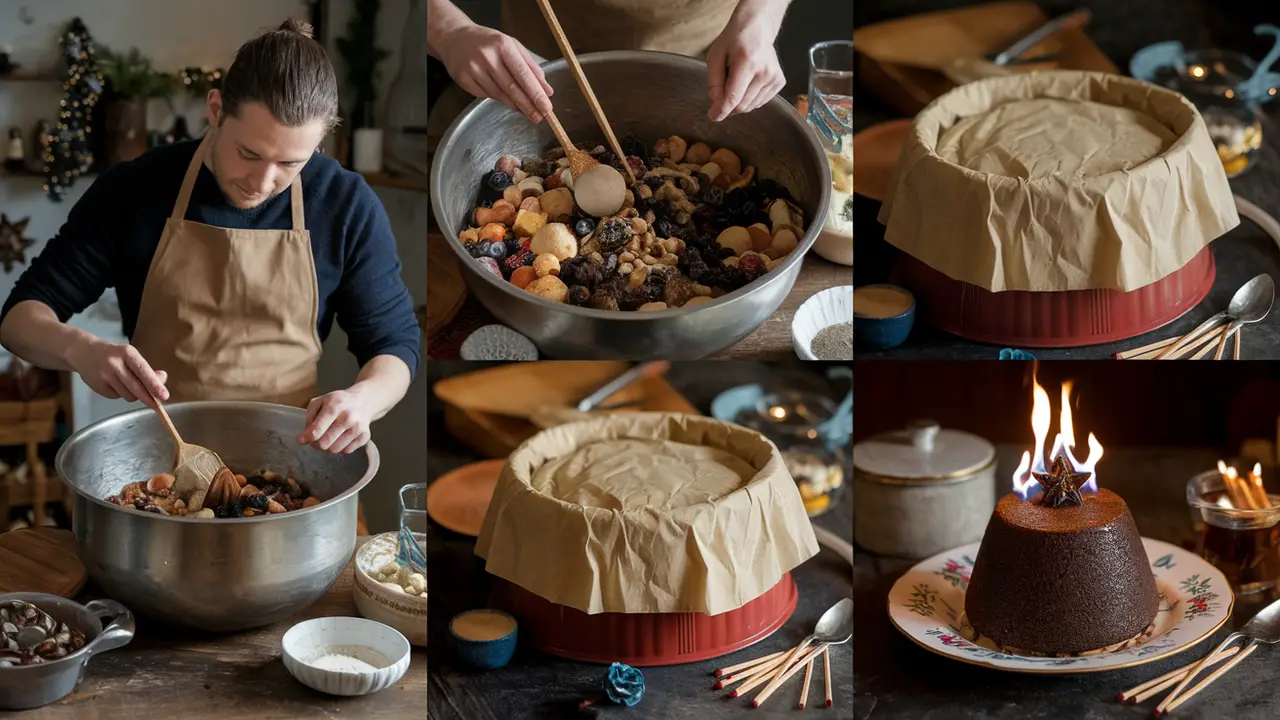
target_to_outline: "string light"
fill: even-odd
[[[42,141],[48,149],[44,156],[45,191],[53,202],[60,202],[77,178],[92,169],[94,157],[89,141],[91,112],[102,94],[104,80],[97,67],[95,46],[86,26],[80,18],[74,18],[60,38],[63,59],[67,67],[63,86],[64,96],[61,101],[57,120]]]

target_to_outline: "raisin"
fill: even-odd
[[[642,177],[647,172],[647,168],[643,160],[637,156],[632,155],[627,157],[627,162],[631,171],[631,174],[635,177]]]
[[[522,249],[523,244],[517,236],[513,235],[509,235],[503,240],[506,247],[505,257],[518,253]]]
[[[663,176],[657,175],[653,175],[644,179],[644,181],[651,189],[656,190],[660,188],[664,181]]]
[[[665,218],[656,220],[656,221],[653,225],[653,232],[660,238],[671,238],[674,231],[673,224]]]
[[[647,164],[650,169],[656,168],[664,166],[665,159],[661,157],[657,156],[648,157]]]
[[[240,500],[238,500],[233,501],[229,507],[229,517],[244,517],[244,508]]]
[[[231,517],[229,507],[227,506],[218,506],[212,509],[216,518],[226,518]]]
[[[569,288],[568,302],[573,305],[578,306],[584,306],[590,297],[591,292],[587,287],[580,285],[574,285]]]
[[[615,218],[606,221],[600,225],[595,236],[600,243],[602,250],[612,252],[622,247],[633,238],[633,234],[629,222],[619,218]]]
[[[709,184],[702,187],[701,197],[702,201],[708,203],[713,206],[718,206],[724,201],[724,194],[721,188]]]
[[[617,269],[619,261],[617,255],[611,255],[606,258],[604,268],[604,273],[614,273]]]
[[[584,218],[577,221],[574,226],[574,232],[578,238],[582,238],[588,235],[595,230],[595,221],[589,218]]]
[[[744,286],[747,282],[747,277],[739,268],[726,266],[714,271],[709,278],[710,282],[703,282],[706,284],[723,289],[727,291],[732,291]]]
[[[486,176],[485,183],[490,190],[500,192],[514,183],[511,176],[504,172],[498,171],[493,171]]]
[[[587,302],[587,306],[594,309],[616,311],[620,309],[617,295],[603,289],[596,289],[590,296]]]
[[[647,155],[647,148],[645,144],[633,135],[627,133],[623,138],[620,144],[623,151],[628,155]]]
[[[486,208],[491,208],[495,200],[491,198],[486,197],[482,197],[477,203],[479,207]]]
[[[258,493],[250,496],[243,501],[244,506],[261,512],[265,512],[270,502],[266,494],[262,493]]]

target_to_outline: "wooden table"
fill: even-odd
[[[425,717],[427,697],[427,654],[424,648],[414,648],[409,670],[398,684],[381,692],[364,697],[340,698],[317,693],[294,680],[281,661],[281,638],[290,627],[306,619],[329,616],[359,616],[353,600],[353,563],[324,598],[295,617],[263,628],[230,635],[214,636],[165,626],[139,617],[136,637],[128,646],[92,658],[77,690],[58,703],[22,713],[23,720],[68,720],[133,718],[204,720],[300,720],[339,717],[394,720]]]
[[[1117,693],[1205,656],[1230,633],[1277,597],[1276,592],[1238,598],[1228,625],[1193,647],[1173,656],[1144,665],[1095,674],[1048,676],[1008,673],[970,665],[923,650],[891,626],[885,602],[892,584],[916,562],[858,552],[855,557],[855,676],[859,684],[853,718],[884,720],[1021,720],[1028,717],[1043,720],[1098,720],[1149,717],[1155,700],[1136,706],[1116,702]],[[1194,447],[1128,448],[1108,446],[1099,470],[1100,484],[1124,496],[1142,535],[1195,550],[1196,538],[1185,500],[1185,483],[1194,474],[1213,467],[1221,450]],[[1263,720],[1277,717],[1280,700],[1273,681],[1280,660],[1273,648],[1265,647],[1176,711],[1173,716],[1182,720]],[[997,475],[999,492],[1005,492],[1025,446],[997,446]]]
[[[791,321],[801,304],[815,294],[827,288],[853,284],[853,268],[832,263],[812,252],[806,257],[792,290],[777,311],[756,330],[738,343],[713,357],[720,359],[773,360],[795,358],[791,333]],[[439,263],[444,267],[431,269],[432,283],[440,289],[435,292],[428,290],[428,327],[435,314],[453,319],[452,325],[446,322],[439,335],[450,336],[446,342],[438,342],[436,337],[428,337],[429,349],[433,359],[457,359],[456,348],[471,330],[497,320],[473,298],[468,298],[456,308],[454,302],[458,292],[465,293],[465,287],[452,264]],[[428,235],[429,246],[439,247],[446,239],[433,229]],[[437,257],[446,253],[437,249]]]

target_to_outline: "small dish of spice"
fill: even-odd
[[[337,696],[358,696],[378,692],[394,685],[404,676],[410,664],[410,643],[400,632],[379,622],[356,617],[321,617],[299,623],[286,632],[282,640],[282,659],[289,673],[301,683],[317,691]]]
[[[793,345],[798,356],[806,360],[851,361],[853,357],[853,285],[830,288],[813,295],[800,306],[792,322]]]

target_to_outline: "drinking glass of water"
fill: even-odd
[[[427,576],[426,547],[427,514],[426,509],[426,483],[404,485],[400,490],[400,519],[398,541],[397,562],[411,571]]]
[[[808,120],[822,139],[829,153],[843,154],[851,142],[852,132],[852,101],[854,58],[853,41],[828,41],[813,45],[809,52],[809,85]]]

